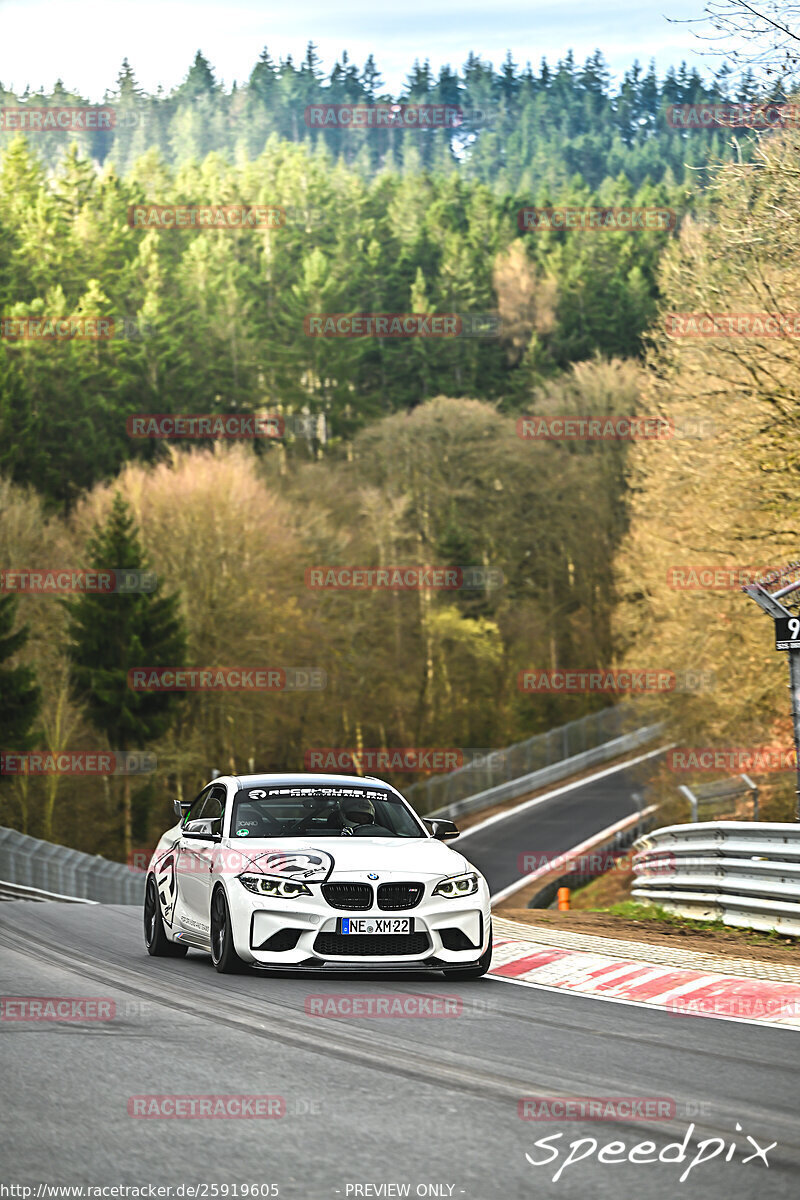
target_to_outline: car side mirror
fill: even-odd
[[[459,831],[455,823],[451,821],[439,819],[431,820],[425,822],[434,838],[441,841],[451,840],[459,836]]]
[[[176,815],[182,820],[185,815],[191,806],[190,802],[182,802],[176,799],[173,802],[173,808]]]
[[[221,828],[221,820],[217,818],[200,818],[184,825],[182,832],[184,837],[195,838],[212,841],[220,841],[222,837]]]

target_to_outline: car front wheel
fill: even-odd
[[[155,880],[151,875],[147,882],[144,907],[144,929],[145,941],[148,952],[151,956],[181,958],[186,956],[188,949],[186,945],[172,942],[167,938],[163,923]]]
[[[244,970],[245,965],[236,953],[233,942],[230,914],[225,894],[222,888],[218,886],[212,898],[210,919],[212,960],[217,971],[221,973],[238,973]]]

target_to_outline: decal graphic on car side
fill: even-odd
[[[153,868],[164,922],[167,926],[172,927],[177,896],[177,860],[178,847],[174,846],[165,851]]]

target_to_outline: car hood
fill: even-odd
[[[411,879],[452,875],[474,869],[462,855],[436,839],[393,838],[379,837],[353,837],[326,838],[316,842],[304,838],[248,839],[246,845],[232,838],[228,846],[251,861],[255,870],[311,880],[334,879],[366,879],[369,872],[383,879],[389,877]]]

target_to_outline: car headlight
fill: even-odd
[[[438,895],[448,898],[453,898],[472,894],[478,891],[478,876],[474,873],[468,873],[445,879],[439,882],[433,890],[433,895]]]
[[[244,874],[237,877],[243,886],[255,894],[277,898],[290,898],[313,895],[310,888],[305,884],[281,877],[272,877],[261,875]]]

